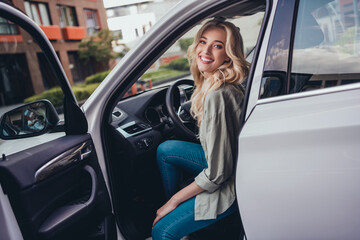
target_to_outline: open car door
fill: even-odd
[[[255,54],[257,61],[253,74],[249,80],[246,119],[239,137],[239,150],[236,180],[237,199],[245,232],[248,239],[360,239],[360,233],[360,191],[360,166],[359,162],[360,150],[360,100],[359,35],[348,33],[359,28],[359,22],[351,15],[360,11],[358,1],[349,1],[345,12],[342,1],[326,0],[322,1],[300,0],[274,0],[265,35],[260,48]]]
[[[57,113],[53,107],[54,101],[49,98],[52,104],[44,100],[35,103],[24,105],[4,114],[1,121],[1,134],[0,146],[2,157],[0,164],[0,205],[1,239],[116,239],[116,231],[109,194],[98,161],[96,152],[91,137],[87,132],[87,121],[77,103],[58,58],[50,42],[36,24],[21,12],[6,4],[0,2],[0,18],[3,27],[8,29],[8,33],[0,42],[1,101],[1,105],[11,105],[19,94],[29,95],[32,88],[28,81],[34,83],[36,78],[42,78],[43,82],[51,80],[60,83],[59,91],[64,95],[62,102],[56,104]],[[31,117],[34,113],[41,120],[43,125],[32,123]],[[41,65],[37,65],[37,59],[42,59]]]

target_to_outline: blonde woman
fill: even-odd
[[[234,182],[234,163],[237,152],[237,138],[240,128],[240,117],[243,98],[243,91],[240,84],[247,77],[249,66],[244,57],[243,44],[242,38],[237,27],[229,22],[218,20],[211,20],[204,24],[197,34],[193,43],[188,50],[188,57],[191,64],[191,71],[194,77],[195,90],[191,98],[192,103],[191,111],[199,126],[200,144],[175,140],[162,143],[157,150],[157,159],[163,182],[166,196],[168,201],[158,210],[154,221],[152,234],[153,240],[166,239],[179,239],[188,234],[205,227],[227,216],[236,210]],[[182,170],[194,175],[194,181],[183,189],[179,190]]]

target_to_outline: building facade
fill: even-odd
[[[124,0],[120,1],[116,0],[104,0],[104,5],[106,9],[107,18],[109,28],[118,39],[118,43],[125,44],[130,48],[136,44],[137,40],[145,34],[156,22],[160,18],[180,0]]]
[[[79,0],[75,1],[67,0],[39,0],[35,1],[23,0],[11,0],[12,4],[25,13],[37,23],[44,32],[51,42],[64,68],[66,74],[71,84],[84,81],[85,77],[99,70],[95,64],[91,64],[84,65],[80,62],[78,53],[80,41],[85,37],[93,34],[102,29],[107,28],[106,13],[102,0]],[[26,98],[35,94],[38,94],[45,90],[58,85],[56,80],[49,78],[46,73],[48,65],[44,55],[37,48],[32,48],[30,42],[32,41],[23,30],[5,19],[0,18],[0,106],[14,104],[22,101]],[[10,75],[9,69],[14,68],[9,59],[13,59],[17,58],[16,62],[23,69],[30,69],[29,73],[27,77],[31,79],[32,86],[26,86],[27,90],[20,92],[15,97],[9,98],[6,96],[6,89],[11,89],[12,93],[16,92],[15,89],[19,87],[16,83],[24,80],[16,79],[17,74]],[[16,44],[16,50],[9,55],[8,48]]]

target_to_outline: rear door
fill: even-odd
[[[31,101],[31,96],[41,93],[46,87],[46,83],[57,81],[58,86],[42,96],[54,104],[61,120],[54,132],[34,137],[9,140],[0,140],[0,148],[2,156],[0,163],[0,205],[1,239],[116,239],[116,233],[109,195],[98,161],[96,151],[93,145],[92,138],[87,132],[87,122],[83,113],[78,106],[56,54],[50,43],[40,29],[28,18],[19,11],[3,3],[0,3],[0,84],[1,113],[22,104],[23,101]],[[46,69],[39,63],[43,63],[45,58],[48,63]]]
[[[360,233],[360,190],[360,136],[360,74],[359,1],[319,1],[303,0],[297,1],[279,0],[274,7],[269,23],[273,26],[264,39],[249,93],[245,124],[240,134],[236,184],[239,207],[247,239],[360,239]]]

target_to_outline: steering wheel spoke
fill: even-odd
[[[182,135],[192,140],[197,140],[197,131],[196,120],[195,122],[190,113],[191,102],[189,101],[182,104],[175,102],[174,97],[179,91],[178,87],[181,85],[189,85],[193,86],[194,84],[193,80],[183,79],[184,80],[179,80],[175,82],[171,85],[167,91],[166,96],[166,106],[170,116],[174,124]],[[179,106],[178,110],[175,109],[175,106]]]

